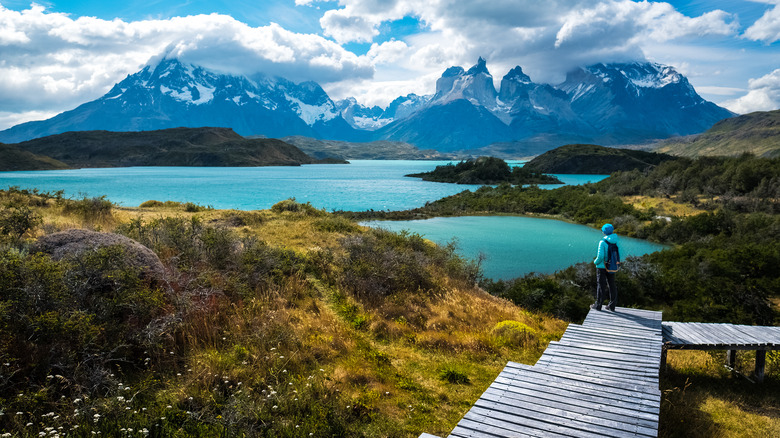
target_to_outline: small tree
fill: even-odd
[[[24,205],[13,204],[4,206],[0,212],[0,239],[9,241],[13,243],[18,243],[26,233],[32,231],[42,223],[42,219],[40,215],[32,211],[32,209]]]

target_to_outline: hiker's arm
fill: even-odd
[[[598,245],[598,250],[597,255],[594,261],[594,265],[598,265],[604,261],[605,252],[604,248],[603,241],[600,241]]]

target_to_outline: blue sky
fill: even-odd
[[[137,1],[36,1],[0,0],[0,130],[23,121],[45,118],[101,96],[116,83],[162,53],[228,73],[281,75],[295,81],[316,80],[336,99],[354,96],[362,103],[384,105],[397,96],[409,93],[431,94],[442,71],[451,65],[472,66],[480,55],[485,58],[496,81],[517,64],[536,82],[559,83],[573,67],[599,62],[646,60],[671,65],[685,75],[703,97],[739,113],[780,108],[780,0],[696,0],[657,2],[613,0],[374,0]]]

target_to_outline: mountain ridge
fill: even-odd
[[[239,135],[272,137],[303,136],[318,139],[358,142],[384,140],[408,142],[420,148],[449,152],[478,151],[498,145],[510,155],[527,155],[530,150],[548,150],[571,141],[611,145],[637,143],[702,132],[716,122],[735,114],[699,97],[686,78],[672,67],[651,63],[596,64],[571,71],[563,83],[556,85],[534,83],[517,65],[503,77],[497,90],[485,59],[481,58],[469,70],[459,66],[447,68],[437,82],[435,94],[423,96],[409,94],[395,99],[386,109],[362,106],[353,98],[334,102],[317,82],[310,81],[297,84],[283,78],[262,75],[232,76],[218,73],[173,59],[164,58],[155,65],[150,64],[116,84],[106,95],[44,121],[28,122],[0,132],[0,141],[13,142],[74,130],[142,131],[179,127],[223,126],[233,128]]]

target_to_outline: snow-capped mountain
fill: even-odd
[[[362,133],[349,126],[325,91],[315,82],[294,83],[282,78],[259,75],[250,77],[219,74],[194,65],[186,64],[174,59],[164,59],[157,64],[149,65],[115,85],[105,96],[47,120],[22,124],[0,133],[0,141],[12,142],[75,130],[137,131],[181,127],[219,126],[232,128],[241,135],[262,135],[270,137],[281,137],[287,135],[302,135],[319,138],[363,139]]]
[[[572,108],[580,118],[594,129],[595,138],[603,143],[630,142],[669,137],[675,135],[687,135],[702,132],[720,120],[735,115],[729,111],[701,98],[683,75],[679,73],[672,67],[654,63],[619,63],[615,64],[597,64],[570,72],[564,82],[557,87],[569,96]]]
[[[424,106],[430,101],[432,96],[419,96],[413,93],[405,96],[398,97],[391,102],[386,109],[376,106],[370,108],[359,104],[355,98],[347,98],[336,103],[337,108],[344,119],[352,126],[357,129],[376,130],[396,120],[402,119],[412,114]]]
[[[422,96],[411,94],[395,99],[386,109],[361,106],[353,97],[335,103],[316,82],[294,83],[283,78],[262,75],[246,76],[225,75],[172,59],[164,58],[119,82],[104,96],[47,120],[22,124],[0,132],[0,142],[17,142],[47,135],[77,130],[137,131],[181,127],[228,127],[242,135],[260,135],[269,137],[302,136],[333,140],[358,141],[387,140],[404,141],[425,149],[430,148],[445,152],[486,148],[511,156],[529,156],[567,143],[585,142],[609,145],[639,142],[702,132],[721,119],[733,116],[731,112],[701,98],[683,75],[671,67],[653,63],[598,64],[573,70],[558,86],[535,83],[518,65],[503,77],[498,90],[483,58],[468,70],[457,66],[446,69],[438,81],[434,95]]]
[[[557,86],[534,83],[519,66],[512,69],[502,78],[500,89],[496,92],[484,59],[480,58],[468,71],[456,66],[446,69],[437,83],[436,93],[430,101],[405,119],[394,121],[376,132],[384,137],[445,151],[480,148],[493,144],[502,144],[502,150],[524,155],[539,153],[540,147],[549,149],[569,142],[592,142],[609,145],[631,143],[702,132],[719,120],[733,116],[731,112],[701,98],[683,75],[671,67],[653,63],[598,64],[570,72],[564,82]]]

